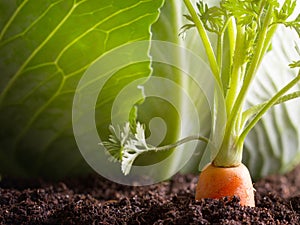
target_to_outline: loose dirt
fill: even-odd
[[[109,181],[95,174],[79,178],[70,178],[62,181],[52,182],[41,180],[15,179],[4,177],[0,183],[0,224],[49,224],[81,224],[128,224],[132,225],[137,224],[235,224],[300,224],[300,166],[288,174],[269,176],[255,183],[256,208],[240,207],[238,198],[228,199],[194,201],[194,193],[197,181],[197,175],[176,175],[171,180],[145,187],[133,187],[120,185]]]

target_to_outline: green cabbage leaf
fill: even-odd
[[[85,70],[100,56],[114,48],[127,43],[142,40],[149,40],[151,36],[150,27],[157,20],[163,0],[47,0],[43,1],[31,0],[0,0],[0,68],[1,73],[0,92],[0,173],[18,176],[40,176],[52,178],[62,177],[67,175],[85,173],[90,170],[78,150],[72,130],[72,105],[75,89]],[[146,77],[150,75],[150,61],[119,71],[118,77],[122,78],[118,83],[114,81],[108,82],[102,96],[97,107],[107,108],[97,124],[103,132],[104,137],[108,132],[110,107],[117,90],[138,77]],[[133,76],[128,76],[132,71],[139,71]],[[146,56],[148,49],[144,49]]]
[[[142,40],[158,40],[171,42],[185,47],[207,61],[201,42],[195,30],[191,30],[184,36],[179,35],[181,27],[187,22],[183,15],[186,11],[182,1],[168,0],[49,0],[42,1],[31,0],[0,0],[0,69],[1,73],[0,92],[0,174],[29,177],[37,176],[51,178],[56,178],[87,173],[92,171],[81,155],[75,140],[72,124],[72,107],[75,91],[80,80],[88,68],[100,57],[120,46]],[[246,141],[244,159],[252,174],[256,178],[272,173],[287,171],[300,161],[300,134],[299,125],[300,105],[296,100],[281,105],[275,106],[252,131]],[[107,82],[99,95],[95,114],[99,136],[104,140],[108,138],[114,101],[125,86],[138,79],[147,79],[151,77],[163,77],[171,80],[185,89],[197,108],[202,134],[208,136],[211,131],[211,115],[206,101],[197,97],[202,95],[198,87],[190,80],[185,80],[178,69],[157,63],[152,63],[149,61],[129,66],[119,71]],[[159,140],[162,145],[171,143],[181,138],[192,134],[194,121],[187,117],[179,119],[179,112],[186,116],[190,112],[178,91],[170,91],[169,95],[174,97],[180,107],[176,109],[166,101],[152,97],[146,98],[136,104],[137,111],[132,111],[133,115],[124,115],[121,109],[116,117],[136,118],[147,125],[146,133],[149,140]],[[267,99],[285,82],[293,76],[287,65],[293,60],[297,60],[293,43],[299,40],[285,28],[276,35],[271,52],[276,54],[266,56],[253,87],[249,93],[248,106],[262,102]],[[185,149],[173,156],[173,163],[167,166],[172,172],[181,167],[183,172],[196,171],[208,162],[210,154],[204,143],[199,143],[197,149],[187,165],[182,165]],[[168,156],[171,152],[148,154],[138,159],[136,164],[154,163]],[[189,64],[179,51],[174,57],[191,67],[198,66]],[[165,87],[163,83],[152,88],[159,91]],[[147,57],[150,45],[141,52]],[[199,68],[203,77],[207,75]]]

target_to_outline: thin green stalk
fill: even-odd
[[[238,140],[239,143],[243,143],[247,135],[250,131],[261,118],[266,112],[270,108],[277,102],[280,98],[281,97],[289,90],[300,81],[300,70],[299,72],[296,78],[295,78],[291,81],[278,92],[268,101],[256,115],[251,121],[245,128],[239,137]]]
[[[233,58],[231,75],[230,76],[230,87],[227,94],[226,99],[226,105],[227,115],[229,116],[233,106],[236,98],[239,92],[239,89],[241,85],[241,76],[240,71],[241,73],[241,67],[242,67],[244,63],[244,58],[243,60],[244,55],[243,50],[244,52],[244,33],[245,33],[244,29],[240,24],[237,28],[236,44]]]
[[[205,30],[204,26],[202,22],[198,16],[190,0],[184,0],[184,2],[194,22],[200,37],[201,38],[207,55],[210,65],[212,71],[214,76],[220,87],[222,87],[222,84],[220,76],[220,70],[217,62],[216,57],[214,52],[207,34]]]
[[[224,33],[220,33],[222,34],[218,35],[217,48],[217,63],[219,66],[219,73],[220,71],[219,77],[221,77],[222,66],[223,56],[223,45]]]
[[[229,19],[228,26],[228,34],[229,38],[230,52],[230,65],[232,65],[233,64],[234,50],[236,47],[236,36],[237,34],[236,29],[236,25],[234,17],[232,17]]]
[[[225,67],[221,69],[221,76],[223,84],[224,97],[225,99],[228,94],[229,89],[230,90],[230,82],[231,77],[233,60],[234,56],[234,50],[236,46],[236,25],[234,17],[230,17],[227,21],[225,26],[223,32],[226,33],[228,39],[229,51],[228,56],[226,53],[226,58],[224,58],[225,53],[223,48],[223,57],[224,62],[221,64]],[[223,63],[226,62],[226,65]]]
[[[246,124],[246,123],[249,119],[251,117],[256,114],[266,105],[268,101],[265,102],[254,106],[253,106],[245,111],[244,110],[243,115],[242,124]],[[273,104],[275,105],[280,104],[300,97],[300,91],[295,91],[295,92],[282,96]]]
[[[270,24],[272,23],[273,15],[273,6],[271,5],[268,9],[265,19],[263,23],[262,30],[258,37],[258,41],[255,49],[254,54],[244,77],[243,78],[243,84],[235,100],[231,109],[226,111],[230,112],[226,126],[225,132],[222,145],[217,155],[214,160],[214,163],[218,166],[229,166],[236,165],[241,162],[242,156],[242,147],[243,143],[238,141],[238,136],[241,128],[240,124],[242,117],[242,109],[249,86],[253,79],[259,64],[269,45],[270,39],[269,35],[273,35],[273,33],[268,33]],[[225,107],[231,107],[231,103],[227,103]],[[231,80],[231,84],[235,81]],[[234,65],[236,62],[233,62]],[[230,98],[229,96],[226,97]]]
[[[147,149],[147,152],[152,151],[164,151],[172,149],[177,147],[188,142],[197,140],[198,141],[202,141],[208,144],[209,143],[209,139],[203,136],[193,135],[184,138],[176,142],[169,145],[167,145],[159,147],[152,147]]]
[[[258,61],[258,65],[260,65],[261,62],[270,45],[271,41],[271,40],[273,37],[277,29],[278,25],[279,24],[273,24],[273,25],[269,27],[268,33],[265,39],[265,43],[267,43],[263,46],[262,50],[263,54],[261,54]]]
[[[247,71],[244,79],[243,84],[235,102],[232,108],[230,116],[228,120],[229,125],[226,131],[231,133],[231,132],[234,127],[236,122],[237,116],[240,112],[246,96],[246,94],[251,83],[253,79],[259,64],[261,61],[263,56],[267,50],[268,46],[269,46],[271,37],[273,34],[273,29],[271,33],[268,33],[269,27],[272,21],[273,10],[273,6],[269,6],[262,30],[262,31],[259,37],[255,52],[249,67]]]

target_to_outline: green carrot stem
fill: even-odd
[[[200,37],[202,41],[209,61],[210,67],[214,76],[220,87],[222,87],[222,83],[220,77],[220,69],[217,62],[215,54],[211,45],[211,43],[205,30],[204,26],[202,22],[199,18],[190,0],[184,0],[184,2],[194,22]]]
[[[299,73],[296,78],[295,78],[291,81],[278,92],[268,101],[256,115],[245,128],[239,137],[238,142],[243,143],[247,135],[254,126],[261,118],[266,112],[266,111],[274,105],[280,98],[282,96],[295,85],[300,81],[300,70]]]
[[[240,72],[244,62],[243,55],[244,55],[243,51],[244,47],[244,29],[239,25],[237,28],[236,45],[233,58],[231,75],[230,76],[230,85],[226,98],[226,103],[227,115],[231,115],[230,114],[231,111],[240,87],[241,85],[241,76]]]
[[[169,150],[173,148],[177,147],[188,142],[198,140],[198,141],[202,141],[208,144],[209,143],[209,139],[203,136],[193,135],[184,138],[174,143],[167,145],[159,147],[151,147],[147,149],[147,152],[152,151],[164,151]]]
[[[253,106],[245,111],[243,113],[243,118],[242,120],[244,125],[248,121],[250,117],[256,114],[266,105],[268,101],[265,102],[254,106]],[[273,104],[275,105],[280,104],[300,97],[300,91],[295,91],[295,92],[282,96]]]
[[[239,119],[236,115],[240,115],[242,106],[243,106],[248,89],[253,79],[264,54],[265,54],[270,43],[271,38],[276,30],[274,29],[273,28],[271,33],[268,33],[269,29],[269,26],[272,22],[273,6],[269,6],[265,20],[263,24],[262,32],[260,34],[258,38],[258,41],[256,49],[253,57],[249,67],[244,78],[243,84],[230,113],[228,121],[228,125],[225,132],[227,133],[231,133],[236,126],[237,119]]]

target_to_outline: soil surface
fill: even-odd
[[[256,208],[240,207],[238,198],[217,200],[210,200],[194,201],[194,193],[197,180],[196,175],[175,175],[172,180],[145,187],[129,187],[110,182],[96,175],[90,175],[86,177],[69,179],[58,182],[52,182],[40,180],[26,180],[3,178],[0,184],[0,224],[99,224],[181,224],[300,224],[300,166],[286,175],[268,177],[255,183],[256,193]]]

